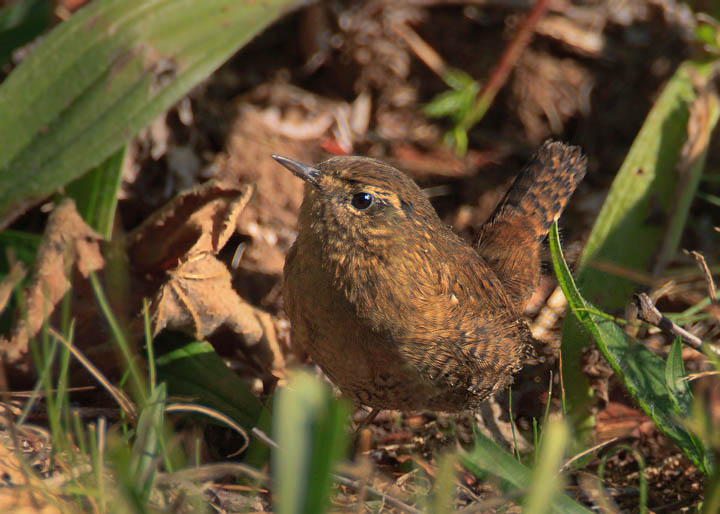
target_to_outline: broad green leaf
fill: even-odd
[[[425,114],[431,117],[450,117],[454,126],[443,137],[444,144],[454,147],[457,155],[462,157],[466,153],[468,144],[467,127],[459,125],[473,108],[481,86],[465,72],[454,68],[448,68],[442,78],[451,89],[437,95],[427,104],[422,109]]]
[[[117,196],[121,183],[123,164],[126,148],[123,147],[112,155],[103,163],[70,184],[66,189],[66,194],[74,199],[78,210],[88,224],[107,239],[111,240],[114,219],[117,202]]]
[[[423,112],[430,117],[440,117],[447,116],[451,118],[455,124],[459,123],[471,108],[480,89],[479,84],[463,73],[458,75],[449,72],[446,78],[446,82],[453,88],[435,96],[430,102],[423,107]]]
[[[437,95],[427,104],[421,110],[428,116],[437,118],[447,116],[455,118],[461,113],[465,112],[472,104],[468,102],[468,96],[466,91],[448,90]],[[475,97],[470,97],[471,101]]]
[[[279,447],[272,451],[272,467],[276,496],[275,506],[278,514],[292,514],[326,512],[328,507],[328,499],[332,483],[331,471],[346,452],[347,438],[345,427],[349,414],[347,405],[334,398],[328,386],[320,381],[317,376],[302,371],[291,375],[287,386],[277,393],[273,423],[275,439]]]
[[[464,466],[477,475],[486,472],[496,476],[507,482],[514,489],[525,491],[531,488],[534,476],[532,470],[517,461],[513,455],[499,447],[496,443],[477,431],[475,437],[475,446],[471,452],[461,454],[461,460]],[[553,497],[550,511],[554,513],[581,514],[588,514],[592,511],[576,502],[561,492]]]
[[[158,357],[156,362],[158,381],[166,381],[169,395],[182,397],[186,400],[213,408],[229,416],[249,431],[256,425],[263,408],[262,404],[243,381],[228,368],[209,343],[193,341]],[[164,340],[171,335],[164,333],[156,338],[156,342]]]
[[[480,88],[479,84],[473,78],[473,77],[463,70],[456,68],[449,67],[445,71],[442,78],[449,87],[456,90],[474,89],[476,93]]]
[[[298,4],[297,0],[203,0],[95,0],[55,28],[0,86],[0,229],[25,209],[103,162],[116,152],[138,131],[171,106],[194,86],[204,79],[236,51],[291,7]]]
[[[665,376],[665,364],[662,359],[637,342],[629,340],[620,327],[605,317],[595,314],[599,310],[582,297],[574,282],[561,251],[556,223],[551,228],[549,238],[554,268],[559,283],[568,301],[570,308],[577,319],[594,339],[598,347],[626,388],[644,411],[650,416],[661,431],[680,447],[703,472],[708,473],[712,465],[708,455],[701,443],[680,424],[675,415],[675,404],[668,393]]]
[[[675,406],[675,412],[680,414],[687,415],[690,411],[692,403],[692,395],[687,381],[682,354],[682,341],[678,337],[673,344],[667,358],[665,370],[665,377],[668,393]]]
[[[612,313],[625,306],[637,286],[633,281],[593,267],[595,262],[609,263],[619,268],[659,273],[676,252],[705,162],[706,144],[701,150],[690,169],[678,172],[681,150],[687,139],[690,106],[698,99],[696,84],[706,81],[717,67],[717,62],[703,63],[689,61],[682,64],[667,84],[648,115],[612,185],[580,259],[577,271],[577,284],[588,300]],[[562,373],[570,415],[575,417],[577,425],[587,425],[591,400],[589,385],[578,364],[582,350],[588,339],[569,316],[563,326],[562,350],[563,354]],[[719,112],[717,97],[710,92],[706,100],[706,116],[698,118],[701,125],[694,136],[711,134],[716,124]]]

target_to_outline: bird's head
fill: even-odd
[[[298,225],[299,233],[310,231],[331,243],[341,243],[349,246],[348,251],[359,246],[369,251],[375,250],[403,240],[411,233],[416,235],[431,229],[440,222],[435,211],[415,182],[402,172],[376,159],[352,156],[333,157],[314,166],[308,165],[289,158],[273,155],[273,158],[298,177],[305,181],[305,195]]]

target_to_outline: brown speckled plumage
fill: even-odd
[[[377,408],[455,410],[472,408],[508,384],[530,351],[531,334],[516,308],[531,291],[540,272],[539,248],[552,221],[558,217],[586,169],[580,150],[557,143],[546,143],[516,181],[484,228],[476,251],[443,224],[417,185],[403,173],[380,161],[362,157],[334,157],[313,167],[280,157],[275,159],[306,181],[305,194],[298,222],[298,237],[287,257],[285,267],[285,309],[292,322],[292,343],[302,345],[335,384],[355,402]],[[372,203],[365,209],[353,207],[353,197],[365,193],[372,195]]]
[[[559,218],[576,187],[583,178],[586,170],[586,160],[578,147],[567,146],[558,142],[546,142],[517,177],[495,211],[482,227],[478,238],[477,249],[504,285],[506,291],[516,304],[522,303],[532,292],[540,276],[540,257],[541,243],[546,236],[552,223]]]

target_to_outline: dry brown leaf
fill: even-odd
[[[226,266],[208,252],[190,257],[169,273],[170,278],[162,287],[155,303],[154,333],[156,334],[165,328],[170,328],[192,332],[196,338],[202,339],[211,334],[220,326],[225,325],[235,333],[242,334],[248,344],[255,344],[264,336],[263,328],[254,308],[239,297],[231,284],[231,276]]]
[[[101,254],[100,243],[102,237],[89,227],[78,213],[73,200],[65,199],[50,215],[43,239],[38,251],[33,273],[33,281],[25,291],[27,318],[18,320],[9,339],[0,338],[0,353],[4,354],[8,364],[18,364],[28,353],[29,338],[37,334],[46,320],[55,310],[59,303],[70,289],[71,283],[68,277],[72,277],[73,281],[87,279],[90,272],[104,268],[104,260]],[[26,362],[23,368],[27,368],[30,364]]]
[[[593,79],[589,72],[573,59],[560,59],[552,55],[528,49],[518,63],[514,73],[511,88],[514,103],[519,118],[524,127],[529,140],[539,143],[551,135],[562,133],[566,122],[579,114],[588,113],[590,109],[590,96],[593,86]]]
[[[17,514],[52,514],[64,512],[68,512],[66,503],[57,498],[48,499],[46,491],[41,493],[36,489],[28,487],[29,488],[0,488],[0,511]]]
[[[242,336],[250,346],[261,340],[264,334],[263,326],[255,309],[241,298],[232,286],[232,277],[225,264],[215,257],[236,230],[237,220],[252,196],[256,187],[250,185],[236,186],[236,180],[213,180],[179,196],[144,224],[130,237],[128,251],[135,269],[145,273],[166,270],[169,277],[161,287],[153,303],[154,335],[167,328],[185,331],[202,340],[222,326]]]
[[[142,273],[155,272],[171,268],[183,259],[206,252],[217,254],[236,229],[237,219],[251,198],[255,188],[250,185],[239,185],[233,181],[213,180],[199,186],[177,197],[132,233],[128,240],[128,254],[135,269]]]
[[[60,498],[50,493],[42,484],[40,479],[34,475],[27,464],[24,465],[27,471],[23,472],[23,465],[15,452],[9,448],[10,438],[4,436],[8,433],[6,431],[0,439],[3,443],[0,447],[0,474],[3,478],[4,485],[9,485],[13,487],[0,487],[0,512],[53,514],[63,512],[69,512],[64,508],[68,505]]]
[[[270,154],[278,154],[309,163],[315,162],[319,157],[316,145],[286,137],[267,124],[258,108],[243,104],[239,110],[239,116],[230,133],[227,154],[221,156],[215,164],[219,175],[257,184],[257,196],[238,219],[238,230],[252,239],[243,259],[242,268],[279,277],[282,273],[285,255],[294,238],[297,216],[303,195],[303,182],[294,177],[272,159]]]
[[[637,436],[646,431],[648,421],[651,425],[653,423],[646,414],[638,410],[623,404],[616,402],[609,402],[606,407],[597,414],[596,419],[596,428],[595,432],[596,440],[601,442],[616,437],[622,437]]]
[[[4,484],[21,485],[27,483],[26,475],[23,471],[22,464],[15,453],[7,446],[12,443],[9,436],[4,436],[9,433],[5,431],[0,439],[4,444],[0,444],[0,474],[3,478]]]

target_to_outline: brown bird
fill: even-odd
[[[402,172],[378,160],[362,157],[335,157],[313,166],[276,155],[272,157],[307,183],[298,222],[298,236],[287,257],[284,270],[285,309],[291,321],[293,342],[302,346],[344,394],[357,403],[380,409],[456,411],[476,407],[487,397],[507,386],[532,351],[532,335],[517,309],[534,289],[540,273],[540,248],[552,222],[559,217],[573,191],[585,174],[586,161],[578,148],[547,141],[520,174],[481,231],[476,250],[444,225],[419,187]]]

